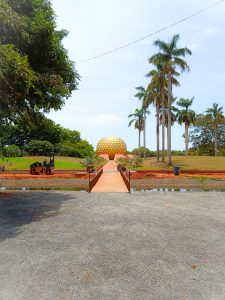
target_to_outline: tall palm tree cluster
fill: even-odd
[[[148,109],[150,105],[154,105],[156,110],[156,131],[157,159],[159,162],[160,156],[160,127],[161,125],[162,162],[165,162],[165,142],[167,138],[167,148],[168,164],[172,165],[171,148],[171,127],[176,119],[180,124],[185,123],[185,144],[186,154],[188,154],[188,129],[195,119],[195,113],[189,109],[194,99],[186,99],[182,98],[176,103],[182,108],[179,110],[173,106],[173,102],[177,100],[173,97],[173,86],[179,86],[178,78],[182,72],[189,71],[189,67],[187,63],[184,59],[186,55],[190,55],[193,53],[186,47],[182,48],[178,48],[178,42],[180,38],[179,34],[175,34],[168,43],[160,40],[155,40],[154,45],[159,51],[148,59],[149,62],[153,68],[145,75],[150,80],[146,89],[142,86],[136,87],[137,93],[135,96],[141,101],[141,108],[136,110],[134,114],[130,114],[128,117],[133,119],[129,122],[129,126],[134,123],[139,132],[139,150],[140,148],[140,135],[142,130],[144,134],[144,152],[146,147],[146,116],[149,114]],[[143,157],[147,156],[145,152]]]

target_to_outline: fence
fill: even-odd
[[[93,188],[96,184],[103,173],[103,169],[101,168],[94,177],[95,178],[91,178],[91,173],[89,173],[89,194]]]
[[[119,169],[122,179],[123,177],[123,180],[127,188],[129,193],[131,193],[131,189],[130,178],[130,171],[122,171],[120,167],[120,171]]]

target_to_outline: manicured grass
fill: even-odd
[[[5,165],[7,171],[8,170],[29,170],[31,164],[37,161],[43,162],[46,158],[48,160],[50,159],[46,156],[36,156],[32,157],[28,157],[4,158],[0,158],[0,165]],[[55,159],[55,168],[59,170],[81,170],[85,169],[80,163],[81,159],[80,158],[66,157],[56,156]]]
[[[156,158],[149,158],[144,161],[144,165],[135,169],[139,170],[172,170],[173,167],[174,166],[178,166],[183,170],[225,170],[225,157],[221,157],[201,156],[187,156],[189,157],[181,156],[174,156],[172,159],[173,163],[172,167],[167,165],[167,158],[165,164],[161,162],[157,162]]]

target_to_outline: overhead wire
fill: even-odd
[[[149,34],[139,38],[131,42],[124,44],[120,46],[99,54],[95,56],[90,57],[77,62],[77,64],[85,63],[90,61],[95,60],[99,58],[110,54],[114,52],[116,52],[122,49],[130,46],[159,33],[166,30],[171,28],[194,17],[216,6],[224,2],[225,2],[225,0],[220,0],[192,14],[173,23],[155,31]]]

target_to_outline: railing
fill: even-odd
[[[130,178],[130,171],[124,170],[126,171],[122,171],[121,168],[119,169],[122,179],[123,177],[123,180],[127,188],[129,193],[131,193],[131,189]]]
[[[90,193],[93,188],[96,184],[103,173],[103,169],[101,168],[93,178],[91,178],[91,173],[89,173],[89,191],[88,189],[89,193]]]

